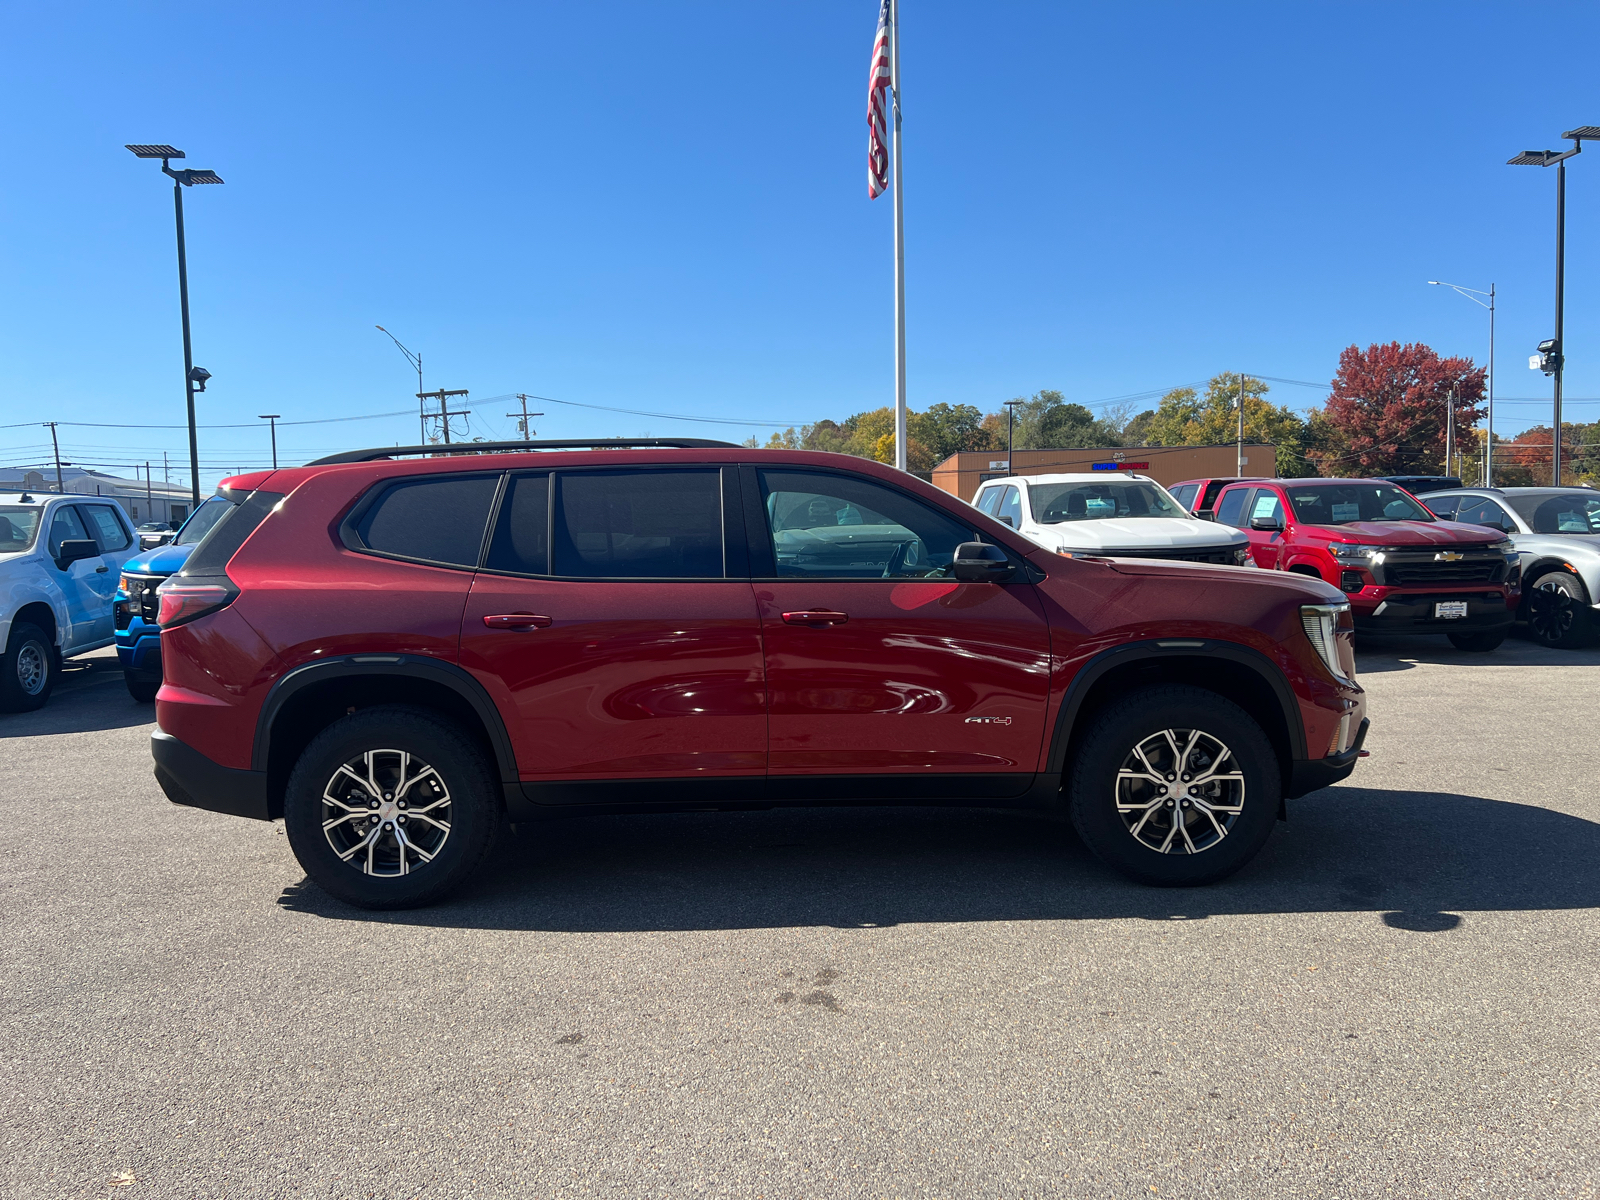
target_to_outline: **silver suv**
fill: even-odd
[[[1490,527],[1510,535],[1520,558],[1524,597],[1519,617],[1527,621],[1532,638],[1545,645],[1566,648],[1586,644],[1593,638],[1599,617],[1600,577],[1600,491],[1584,487],[1509,487],[1505,488],[1465,488],[1427,493],[1419,498],[1436,515],[1447,520]]]

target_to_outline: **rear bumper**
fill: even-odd
[[[1351,774],[1360,756],[1370,725],[1369,719],[1363,717],[1351,746],[1343,752],[1318,760],[1301,760],[1293,763],[1291,774],[1284,792],[1285,798],[1292,799],[1340,782]]]
[[[151,736],[156,779],[169,800],[178,804],[231,815],[270,821],[266,773],[224,767],[173,736],[157,729]]]
[[[1421,633],[1482,632],[1509,627],[1514,618],[1516,601],[1502,592],[1483,590],[1470,592],[1393,593],[1371,608],[1353,607],[1355,630],[1364,632]],[[1467,616],[1453,618],[1439,618],[1434,615],[1437,602],[1463,602],[1467,603]]]

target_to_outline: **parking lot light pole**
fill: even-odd
[[[185,157],[185,153],[169,145],[130,144],[125,147],[138,158],[160,159],[163,173],[173,179],[183,342],[188,432],[191,467],[192,512],[200,503],[195,400],[196,384],[202,392],[210,373],[193,366],[186,273],[186,254],[183,209],[183,188],[188,186],[225,183],[214,171],[203,169],[171,169],[169,159]]]
[[[280,414],[258,414],[259,419],[269,420],[271,432],[272,466],[275,471],[278,467],[278,463],[276,447],[275,424],[276,420],[280,418]]]
[[[1017,405],[1025,402],[1019,399],[1003,402],[1007,412],[1007,476],[1014,474],[1012,462],[1013,444],[1014,410]]]
[[[1489,361],[1487,399],[1487,424],[1482,466],[1483,474],[1483,486],[1493,487],[1492,463],[1495,367],[1495,317],[1496,285],[1492,282],[1488,292],[1442,281],[1428,281],[1429,285],[1448,287],[1489,312]],[[1487,296],[1487,301],[1477,298]]]
[[[417,373],[418,380],[417,393],[420,398],[423,391],[423,378],[422,357],[420,353],[413,353],[406,347],[389,331],[381,325],[374,325],[378,330],[385,333],[402,353],[408,362]],[[419,418],[421,433],[421,443],[427,443],[425,404],[419,402]]]

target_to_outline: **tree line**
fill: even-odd
[[[1475,481],[1482,445],[1477,427],[1485,412],[1486,372],[1467,357],[1443,357],[1426,345],[1391,343],[1344,349],[1324,404],[1304,415],[1268,399],[1270,384],[1247,374],[1226,373],[1213,376],[1202,391],[1189,386],[1171,390],[1151,409],[1111,408],[1101,415],[1049,388],[1015,400],[1013,442],[1016,449],[1060,449],[1233,444],[1238,432],[1238,404],[1243,395],[1244,441],[1276,446],[1279,475],[1369,476],[1403,474],[1462,474]],[[926,473],[957,451],[1004,451],[1007,437],[1005,406],[987,413],[975,405],[941,403],[908,415],[908,467]],[[835,451],[887,463],[894,461],[894,410],[888,406],[772,434],[767,447]],[[1549,482],[1551,429],[1541,426],[1508,441],[1496,438],[1497,484]],[[1600,479],[1600,424],[1563,426],[1564,479]],[[1458,458],[1445,464],[1446,430],[1450,408],[1454,408]]]

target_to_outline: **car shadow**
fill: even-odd
[[[965,809],[802,809],[749,813],[590,817],[522,826],[468,891],[436,907],[390,914],[359,910],[334,900],[306,880],[285,890],[277,902],[288,909],[329,919],[435,927],[568,932],[676,931],[811,926],[854,928],[942,922],[1116,919],[1197,920],[1216,915],[1343,911],[1379,913],[1392,928],[1420,932],[1447,932],[1471,912],[1600,907],[1600,825],[1560,812],[1466,795],[1340,786],[1297,800],[1262,854],[1235,878],[1205,888],[1157,889],[1130,883],[1095,860],[1063,823],[1036,814]]]
[[[1459,651],[1443,636],[1404,634],[1357,634],[1356,665],[1358,680],[1360,675],[1409,670],[1422,663],[1470,666],[1581,666],[1600,667],[1600,645],[1569,649],[1550,648],[1523,637],[1510,637],[1492,652]]]
[[[46,706],[31,712],[0,714],[0,739],[101,731],[150,724],[155,720],[154,705],[136,703],[127,692],[118,659],[113,654],[93,656],[65,662],[59,679]]]

